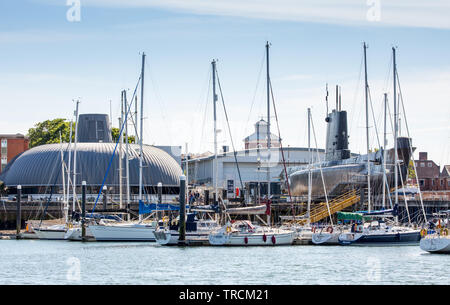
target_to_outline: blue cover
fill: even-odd
[[[142,201],[139,201],[139,214],[147,214],[157,210],[160,211],[177,211],[181,210],[179,205],[169,204],[161,204],[151,203],[147,204]],[[186,205],[186,209],[190,208]]]

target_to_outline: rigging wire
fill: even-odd
[[[295,220],[295,211],[294,206],[292,202],[292,198],[291,193],[290,186],[286,165],[283,148],[281,135],[276,107],[273,91],[271,80],[269,78],[269,83],[270,89],[273,105],[275,117],[277,125],[278,135],[280,144],[280,148],[284,170],[285,176],[286,184],[288,188],[288,194],[290,199],[292,212]]]
[[[229,121],[225,105],[225,100],[224,102],[223,94],[219,77],[217,69],[216,68],[216,72],[217,80],[221,97],[222,103],[224,109],[224,113],[226,120],[230,137],[231,143],[232,144],[234,157],[238,173],[241,187],[241,189],[244,189],[239,166],[237,159],[237,154],[235,148],[233,139],[230,128]]]

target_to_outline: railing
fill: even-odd
[[[348,207],[360,201],[360,196],[356,190],[352,190],[337,197],[336,197],[328,202],[329,210],[328,209],[326,202],[321,202],[315,207],[310,210],[310,223],[314,223],[328,217],[330,213],[331,215]],[[302,224],[306,223],[308,219],[307,218],[307,212],[298,215],[298,217],[304,219],[297,220],[297,223]]]

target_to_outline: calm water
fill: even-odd
[[[198,247],[188,248],[164,247],[151,243],[85,243],[60,241],[2,240],[0,244],[0,284],[450,284],[450,255],[438,255],[425,253],[417,246],[389,247],[297,246],[281,247],[226,248]]]

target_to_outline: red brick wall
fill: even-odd
[[[18,138],[20,139],[8,139],[7,148],[8,150],[7,155],[7,159],[9,163],[15,156],[16,156],[29,148],[29,140],[27,139],[22,139]]]

